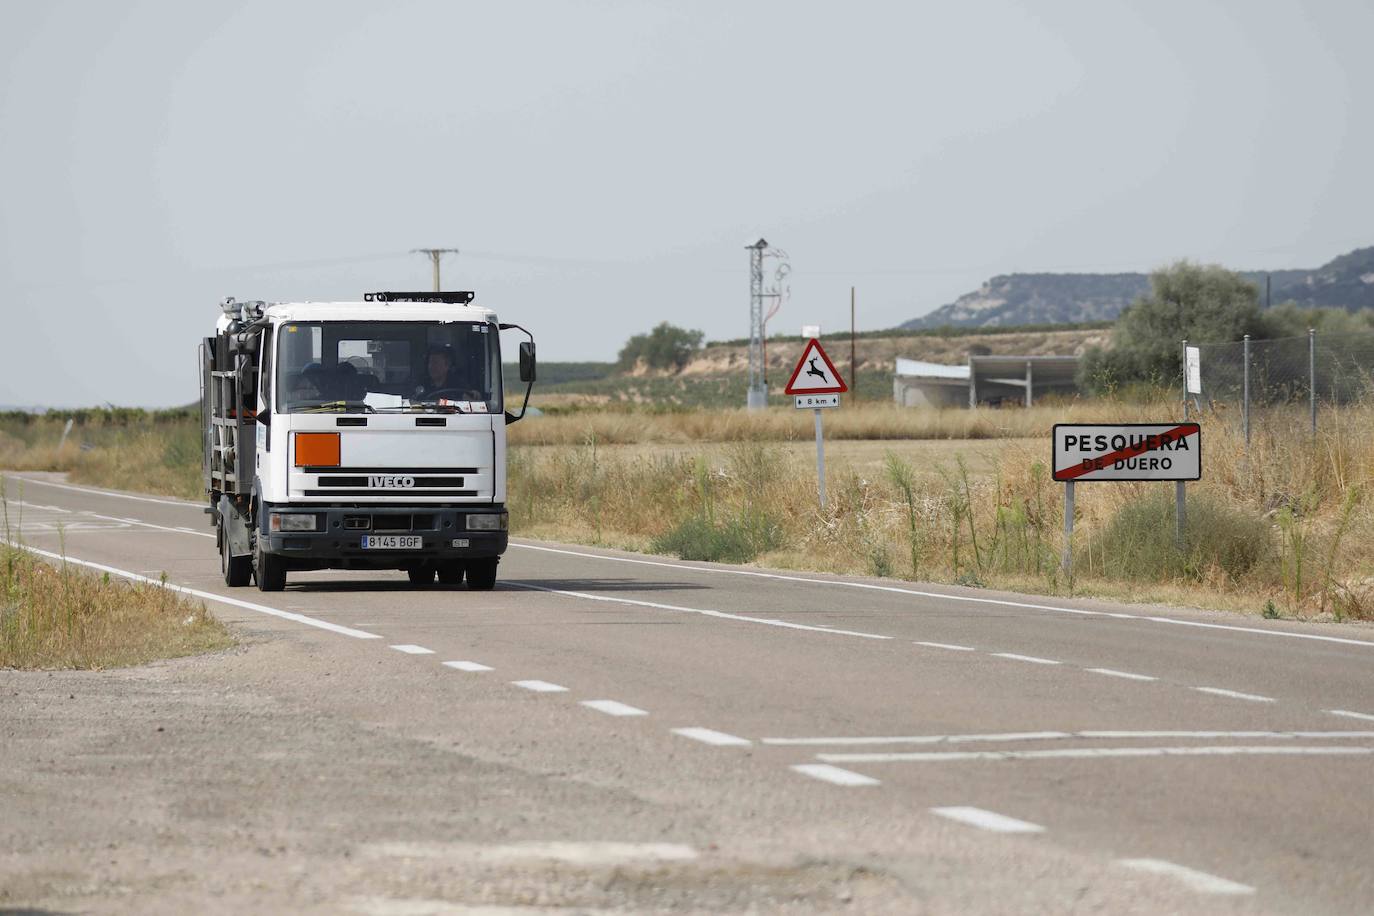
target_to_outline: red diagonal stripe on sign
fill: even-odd
[[[1133,458],[1152,450],[1147,444],[1150,437],[1158,438],[1160,447],[1199,432],[1200,428],[1197,424],[1189,423],[1177,426],[1164,432],[1148,434],[1142,442],[1109,453],[1099,458],[1092,459],[1092,464],[1084,462],[1054,472],[1053,478],[1058,481],[1072,480],[1100,469],[1117,461]]]

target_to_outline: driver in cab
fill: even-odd
[[[415,397],[420,400],[432,400],[436,395],[443,393],[452,398],[464,387],[454,373],[454,361],[451,347],[438,345],[428,348],[425,371],[414,390]]]

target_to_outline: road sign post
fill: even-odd
[[[818,496],[821,509],[827,509],[822,409],[839,408],[839,394],[847,392],[847,386],[817,339],[813,337],[808,342],[784,389],[786,394],[794,396],[796,409],[813,409],[817,455]]]
[[[1079,481],[1175,481],[1175,535],[1178,548],[1184,549],[1186,522],[1185,482],[1201,478],[1201,458],[1200,425],[1194,422],[1179,423],[1098,425],[1084,424],[1056,424],[1053,429],[1052,463],[1053,479],[1065,483],[1065,542],[1062,567],[1072,583],[1072,540],[1074,505],[1074,484]]]

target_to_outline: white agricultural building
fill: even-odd
[[[1018,403],[1031,406],[1036,396],[1052,393],[1074,394],[1078,391],[1075,379],[1079,358],[1075,356],[1000,356],[978,355],[969,357],[966,365],[949,365],[902,358],[896,358],[894,381],[894,400],[898,405],[943,407],[964,405]]]

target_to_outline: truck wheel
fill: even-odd
[[[455,586],[462,583],[464,576],[464,564],[460,561],[447,561],[440,564],[438,568],[438,580],[441,585]]]
[[[230,555],[229,539],[222,523],[217,528],[222,572],[226,585],[233,587],[241,587],[249,585],[252,578],[252,556],[234,557]]]
[[[497,569],[499,558],[491,557],[468,561],[466,569],[467,582],[469,589],[478,590],[493,590],[497,577]]]
[[[434,567],[426,565],[421,567],[406,570],[410,582],[415,585],[429,585],[434,581],[435,573]]]
[[[255,555],[254,572],[259,590],[266,592],[282,591],[286,583],[287,573],[284,560],[280,557],[271,554],[265,553],[258,547]]]

